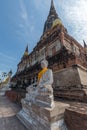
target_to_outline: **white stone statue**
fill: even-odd
[[[47,69],[48,66],[48,61],[47,60],[44,60],[41,62],[41,67],[42,67],[42,69],[44,69],[45,68],[46,71],[43,73],[42,77],[39,79],[39,84],[38,84],[41,88],[43,85],[52,85],[53,84],[53,74],[51,69]],[[43,70],[42,71],[43,71]]]
[[[54,105],[53,90],[52,86],[53,82],[53,75],[52,70],[47,68],[48,66],[48,62],[47,60],[43,60],[41,63],[42,70],[39,72],[38,77],[38,84],[36,88],[31,85],[27,88],[27,92],[28,92],[26,95],[26,99],[28,99],[29,103],[34,102],[34,103],[39,105],[42,106],[49,107],[53,107]]]
[[[44,92],[44,94],[53,94],[53,90],[52,86],[53,82],[53,75],[52,70],[47,68],[48,66],[48,61],[47,60],[43,60],[41,63],[41,67],[42,69],[38,75],[38,88],[39,92]]]

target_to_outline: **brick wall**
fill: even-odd
[[[5,95],[9,98],[9,100],[13,101],[11,102],[19,103],[20,104],[21,103],[21,99],[25,97],[25,92],[17,92],[13,90],[9,91],[6,91]]]
[[[83,105],[80,112],[78,108],[77,111],[70,109],[66,109],[65,114],[65,121],[67,126],[69,130],[87,130],[87,114],[85,108],[84,110],[84,106]],[[86,107],[86,109],[87,109],[87,108]]]

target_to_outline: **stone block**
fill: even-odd
[[[18,114],[17,116],[28,129],[28,130],[67,130],[65,125],[64,122],[63,117],[64,119],[64,113],[66,108],[70,106],[69,105],[64,103],[59,102],[55,102],[55,107],[51,108],[38,106],[39,105],[35,104],[32,103],[30,107],[28,104],[26,106],[26,100],[21,102],[24,104],[22,109]],[[62,128],[63,126],[63,129]]]
[[[87,102],[87,79],[86,81],[87,73],[87,69],[83,67],[80,65],[74,65],[74,66],[67,68],[64,69],[60,71],[54,73],[54,80],[57,80],[54,82],[56,87],[54,89],[54,95],[57,97],[71,100],[75,100],[80,101]]]
[[[65,114],[65,118],[64,116],[65,120],[65,121],[69,130],[87,130],[87,111],[86,113],[87,109],[87,104],[83,103],[78,103],[78,105],[75,105],[74,107],[74,105],[67,109],[66,108]]]
[[[78,89],[82,87],[80,86],[87,86],[87,79],[86,81],[87,73],[87,69],[83,67],[80,65],[74,65],[74,66],[60,70],[61,71],[55,71],[54,74],[54,83],[56,88],[57,86],[60,90],[60,88],[64,89],[68,89],[66,88],[70,87],[70,89],[73,89],[74,85],[76,89],[77,87]]]

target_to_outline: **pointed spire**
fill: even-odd
[[[53,0],[51,0],[51,8],[54,7],[54,3]]]
[[[84,47],[85,48],[87,48],[87,45],[85,41],[83,39]]]
[[[28,54],[28,45],[27,45],[25,50],[24,55],[27,56]]]
[[[51,0],[51,5],[53,5],[53,0]]]
[[[52,27],[53,23],[56,19],[60,19],[59,18],[55,8],[53,0],[51,0],[51,4],[49,14],[45,23],[43,33],[44,33],[49,29]]]
[[[51,15],[55,15],[58,19],[58,13],[57,15],[56,11],[53,0],[51,0],[51,4],[49,13],[49,17]]]
[[[21,60],[28,56],[28,46],[27,44],[25,51]]]
[[[27,44],[25,52],[28,52],[28,46]]]

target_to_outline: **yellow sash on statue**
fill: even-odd
[[[49,68],[45,68],[41,70],[38,75],[38,82],[39,82],[42,76],[48,69]]]

